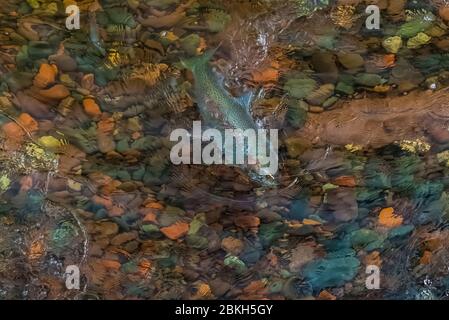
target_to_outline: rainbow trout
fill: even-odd
[[[224,87],[222,82],[210,67],[209,62],[215,51],[208,51],[202,55],[189,59],[181,60],[181,63],[192,72],[195,82],[195,95],[200,114],[205,122],[210,127],[226,133],[227,129],[232,129],[247,132],[248,129],[252,129],[256,134],[258,139],[257,146],[253,146],[257,151],[257,159],[254,167],[250,166],[251,169],[249,174],[252,179],[264,185],[273,185],[274,181],[273,177],[278,168],[278,152],[277,129],[265,130],[259,128],[253,119],[249,111],[252,98],[252,94],[250,93],[238,98],[233,97]],[[266,134],[268,130],[270,134],[269,141],[265,144],[260,142]],[[245,153],[249,160],[248,148],[245,148]]]

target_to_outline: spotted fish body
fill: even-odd
[[[256,129],[257,127],[248,111],[250,101],[249,96],[245,96],[239,99],[233,97],[228,93],[219,79],[214,73],[209,65],[209,61],[214,52],[210,51],[201,56],[182,61],[183,65],[192,71],[195,81],[195,94],[201,115],[207,124],[218,129],[230,128],[237,129]]]
[[[247,94],[240,98],[233,97],[224,87],[218,76],[214,73],[209,64],[209,60],[213,55],[215,51],[209,51],[201,56],[181,61],[184,66],[192,72],[195,82],[195,94],[200,113],[207,126],[223,131],[225,129],[243,129],[241,130],[252,129],[256,130],[259,128],[250,114],[249,108],[251,100],[251,94]],[[272,180],[272,177],[268,178],[263,175],[258,175],[253,172],[250,173],[251,178],[264,185],[273,185],[273,181],[268,181],[267,179]],[[270,153],[275,152],[272,147],[270,142]],[[261,170],[265,170],[262,166]]]

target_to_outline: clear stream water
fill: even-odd
[[[442,1],[386,1],[379,4],[379,28],[366,28],[366,1],[263,1],[101,0],[97,1],[5,0],[0,11],[0,299],[392,299],[446,299],[449,286],[448,211],[449,130],[447,112],[449,9]],[[191,129],[194,120],[203,120],[210,114],[222,128],[234,126],[224,118],[233,110],[210,92],[218,92],[235,100],[251,92],[250,119],[261,128],[279,130],[279,169],[270,186],[248,166],[172,164],[170,133],[177,128]],[[201,83],[200,76],[180,63],[208,51],[215,50],[207,65],[218,81]],[[65,7],[76,4],[80,12],[80,29],[67,30]],[[79,278],[72,281],[67,281],[67,270],[79,270]]]

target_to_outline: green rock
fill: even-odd
[[[120,7],[112,7],[114,8],[109,8],[105,9],[105,13],[106,13],[110,21],[114,24],[124,25],[133,28],[137,26],[137,24],[132,14],[128,12],[126,8]]]
[[[117,170],[116,176],[119,180],[124,181],[129,181],[131,180],[131,176],[128,171],[123,170],[119,170],[118,172]]]
[[[430,12],[422,16],[416,17],[416,18],[401,25],[398,31],[397,30],[397,35],[406,38],[410,38],[415,36],[419,33],[424,31],[432,25],[435,20],[435,16],[431,13]]]
[[[386,51],[392,53],[396,54],[400,50],[403,45],[403,42],[401,37],[397,36],[392,36],[394,37],[389,37],[385,39],[382,43],[382,44]]]
[[[157,226],[152,224],[146,224],[141,226],[141,230],[148,236],[153,238],[154,237],[160,237],[162,234]]]
[[[289,99],[288,106],[288,110],[286,116],[288,122],[292,127],[297,129],[302,127],[306,121],[307,120],[308,110],[308,104],[305,102],[301,100],[291,99]]]
[[[350,95],[354,94],[354,87],[350,84],[340,81],[337,85],[335,89],[336,92],[341,93],[346,95]]]
[[[350,234],[351,243],[354,249],[355,248],[363,248],[369,251],[378,248],[382,245],[383,241],[382,237],[377,233],[374,231],[367,229],[361,229],[356,231],[355,231]]]
[[[21,15],[26,15],[31,13],[32,11],[32,7],[26,2],[21,1],[18,6],[18,8],[17,12]]]
[[[334,96],[329,98],[321,105],[325,108],[329,108],[335,104],[339,99],[338,97]]]
[[[126,273],[133,273],[138,271],[138,266],[135,261],[130,261],[121,265],[121,271],[125,272]]]
[[[161,173],[159,172],[152,172],[154,171],[150,168],[148,168],[145,172],[144,176],[143,177],[143,183],[146,185],[150,186],[154,184],[159,184],[162,182],[161,179]]]
[[[330,190],[333,190],[339,188],[339,186],[337,185],[335,185],[331,183],[327,183],[323,185],[322,188],[323,191],[326,192]]]
[[[2,193],[8,189],[11,183],[11,181],[9,177],[6,175],[4,174],[0,176],[0,193]]]
[[[167,9],[173,5],[177,5],[180,1],[181,0],[145,0],[143,1],[146,5],[155,7],[159,9],[163,10]]]
[[[415,229],[416,228],[412,225],[404,225],[390,230],[388,237],[390,239],[403,237],[407,235]]]
[[[309,95],[312,91],[316,89],[317,85],[316,81],[305,76],[299,76],[299,77],[288,79],[286,83],[284,85],[284,90],[288,92],[289,96],[293,98],[302,99]]]
[[[78,236],[78,231],[77,227],[70,222],[66,221],[62,223],[52,232],[50,241],[52,249],[57,253],[61,253],[67,246],[69,246],[75,237]]]
[[[262,224],[259,229],[259,237],[262,244],[265,247],[269,246],[274,242],[283,236],[284,232],[287,230],[287,226],[283,223],[279,221],[277,221],[270,223],[266,224]]]
[[[338,59],[341,64],[347,69],[356,69],[361,67],[364,66],[364,60],[362,56],[358,54],[354,53],[343,53],[338,55]]]
[[[5,78],[5,81],[11,91],[16,92],[29,87],[32,85],[34,77],[32,73],[24,72],[20,72],[16,71],[16,72],[9,73]]]
[[[224,265],[225,265],[233,269],[238,273],[242,273],[246,271],[247,269],[247,268],[244,262],[239,259],[238,257],[232,255],[228,255],[224,260]]]
[[[311,60],[312,65],[316,73],[316,74],[323,83],[329,83],[336,84],[339,76],[339,70],[335,60],[335,56],[331,53],[327,52],[319,52],[313,54]]]
[[[100,86],[105,86],[110,81],[115,80],[118,76],[120,72],[120,68],[112,68],[104,66],[101,66],[97,68],[94,68],[93,72],[95,76],[95,83]]]
[[[39,0],[26,0],[27,3],[31,8],[36,9],[40,7],[40,4]]]
[[[116,147],[116,151],[120,153],[123,153],[129,150],[130,150],[129,141],[128,137],[123,139],[117,142]]]
[[[151,136],[145,136],[135,141],[131,144],[131,148],[133,149],[140,150],[151,150],[161,145],[160,144],[159,140],[155,137]]]
[[[189,228],[188,235],[194,235],[200,230],[203,225],[205,225],[206,218],[204,213],[202,213],[195,216],[195,217],[191,222]]]
[[[186,244],[190,247],[201,250],[201,249],[205,249],[208,247],[209,241],[206,237],[204,237],[197,235],[187,235],[186,238]]]
[[[288,154],[290,158],[297,158],[312,147],[311,142],[303,138],[295,136],[291,137],[286,139],[285,142],[285,146],[286,144]]]
[[[331,287],[339,287],[352,280],[357,275],[360,264],[359,260],[354,257],[347,257],[343,258],[326,258],[311,262],[304,267],[302,274],[312,287],[314,291],[318,291],[324,288]]]
[[[336,251],[331,252],[325,257],[329,259],[344,258],[353,257],[357,254],[356,253],[353,249],[347,248],[343,248]]]
[[[379,249],[383,248],[384,240],[385,239],[378,239],[378,240],[371,242],[365,246],[364,250],[366,250],[368,252]]]
[[[428,44],[431,40],[431,37],[430,37],[426,34],[422,32],[420,32],[415,36],[409,39],[407,43],[407,47],[411,49],[415,49],[419,48],[424,45]]]
[[[185,211],[183,209],[176,207],[167,205],[165,209],[165,213],[168,214],[172,214],[176,215],[183,216],[185,215]]]
[[[334,92],[335,86],[332,84],[324,84],[317,89],[312,92],[306,97],[306,101],[311,104],[314,105],[318,106],[323,104]]]
[[[48,42],[44,41],[30,41],[28,45],[28,55],[30,59],[35,60],[46,58],[54,53],[55,49]]]
[[[361,73],[361,74],[356,75],[355,80],[356,83],[363,86],[372,87],[379,85],[383,83],[383,81],[382,77],[376,74]]]
[[[205,16],[206,20],[207,28],[208,26],[209,31],[216,33],[223,31],[228,23],[231,21],[231,16],[222,10],[210,9]]]
[[[324,35],[321,35],[317,37],[316,41],[316,45],[321,48],[329,50],[333,50],[335,46],[336,39],[335,35],[331,34],[327,35],[328,34]]]
[[[271,282],[268,286],[268,291],[271,293],[277,293],[281,292],[281,291],[283,287],[283,281],[279,280],[278,280]]]
[[[135,180],[142,180],[145,173],[145,168],[146,167],[142,166],[140,168],[132,173],[132,179]]]

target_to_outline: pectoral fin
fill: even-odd
[[[246,93],[237,99],[240,105],[246,110],[248,114],[250,114],[252,101],[254,96],[253,91],[252,93],[251,91]]]

